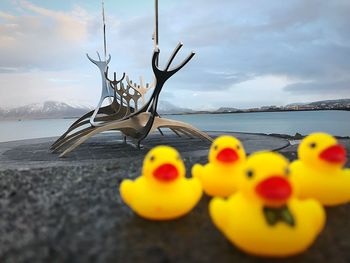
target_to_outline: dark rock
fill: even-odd
[[[294,136],[295,139],[301,139],[305,137],[299,133],[296,133]]]

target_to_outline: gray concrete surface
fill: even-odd
[[[110,160],[118,162],[122,160],[129,160],[131,157],[136,158],[141,158],[153,147],[160,144],[166,144],[177,148],[185,156],[206,156],[208,152],[209,142],[193,138],[183,137],[180,138],[172,133],[165,133],[165,136],[161,136],[157,133],[151,134],[147,139],[143,141],[143,149],[137,150],[132,142],[124,144],[119,133],[108,133],[94,137],[71,153],[65,158],[59,158],[57,154],[52,154],[49,149],[51,144],[57,138],[46,138],[0,143],[0,170],[9,169],[17,169],[40,168],[52,166],[72,166],[99,163]],[[287,146],[289,142],[285,139],[263,135],[243,133],[229,133],[240,139],[245,145],[247,152],[255,151],[265,149],[279,149]],[[209,133],[214,137],[224,133],[216,132]]]
[[[134,178],[139,176],[144,153],[154,144],[166,142],[157,135],[151,139],[140,152],[130,146],[110,141],[116,139],[111,135],[104,135],[89,142],[68,158],[62,159],[48,153],[47,148],[52,139],[44,139],[0,144],[0,262],[214,262],[280,262],[276,260],[260,259],[244,254],[231,245],[218,231],[210,221],[207,210],[209,198],[204,196],[198,206],[189,214],[177,220],[166,222],[151,222],[138,217],[123,204],[118,193],[119,184],[125,178]],[[327,209],[328,215],[327,226],[314,245],[304,254],[281,262],[350,262],[350,205]],[[206,145],[196,140],[172,138],[167,137],[166,141],[178,148],[183,156],[188,171],[195,162],[206,163]],[[266,136],[243,134],[234,134],[242,140],[249,152],[266,148],[280,148],[286,145],[286,141]],[[290,159],[294,159],[296,146],[289,146],[279,151]],[[342,140],[349,150],[349,140]],[[124,155],[124,162],[118,157]]]

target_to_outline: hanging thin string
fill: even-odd
[[[104,58],[106,62],[107,59],[107,50],[106,35],[106,29],[105,14],[104,6],[104,2],[103,0],[101,1],[102,3],[102,12],[103,24],[103,28],[104,44]]]
[[[158,47],[159,42],[158,27],[158,0],[155,0],[155,25],[154,40],[155,47]]]
[[[155,49],[158,48],[159,40],[159,33],[158,31],[159,27],[158,22],[159,24],[158,15],[158,0],[155,0],[155,24],[154,39],[153,37]],[[156,61],[156,66],[158,66],[158,61]]]

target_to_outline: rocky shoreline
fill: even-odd
[[[282,138],[290,140],[300,140],[306,137],[308,135],[303,135],[299,133],[295,133],[295,135],[279,134],[272,133],[270,134],[264,134],[266,135],[275,137]],[[350,139],[350,136],[334,136],[338,139]]]

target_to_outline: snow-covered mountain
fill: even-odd
[[[62,118],[79,117],[87,112],[91,110],[91,107],[83,106],[74,106],[63,102],[51,101],[45,101],[47,102],[31,104],[15,108],[5,109],[0,109],[0,119],[27,119],[48,118]]]
[[[161,100],[159,100],[158,109],[157,108],[158,113],[162,114],[166,114],[189,113],[193,113],[194,111],[190,109],[180,107],[176,106],[173,104],[167,101]]]
[[[238,112],[239,110],[240,109],[229,107],[221,107],[217,110],[215,111],[218,113],[227,113]]]
[[[79,117],[88,112],[94,109],[92,107],[83,105],[75,103],[69,103],[53,101],[45,101],[47,102],[31,104],[24,106],[13,108],[8,109],[0,108],[0,120],[23,119],[30,119],[53,118],[51,119],[60,118],[74,118]],[[160,101],[158,107],[158,112],[162,114],[187,113],[193,112],[192,110],[184,108],[178,107],[169,102],[165,101]]]

